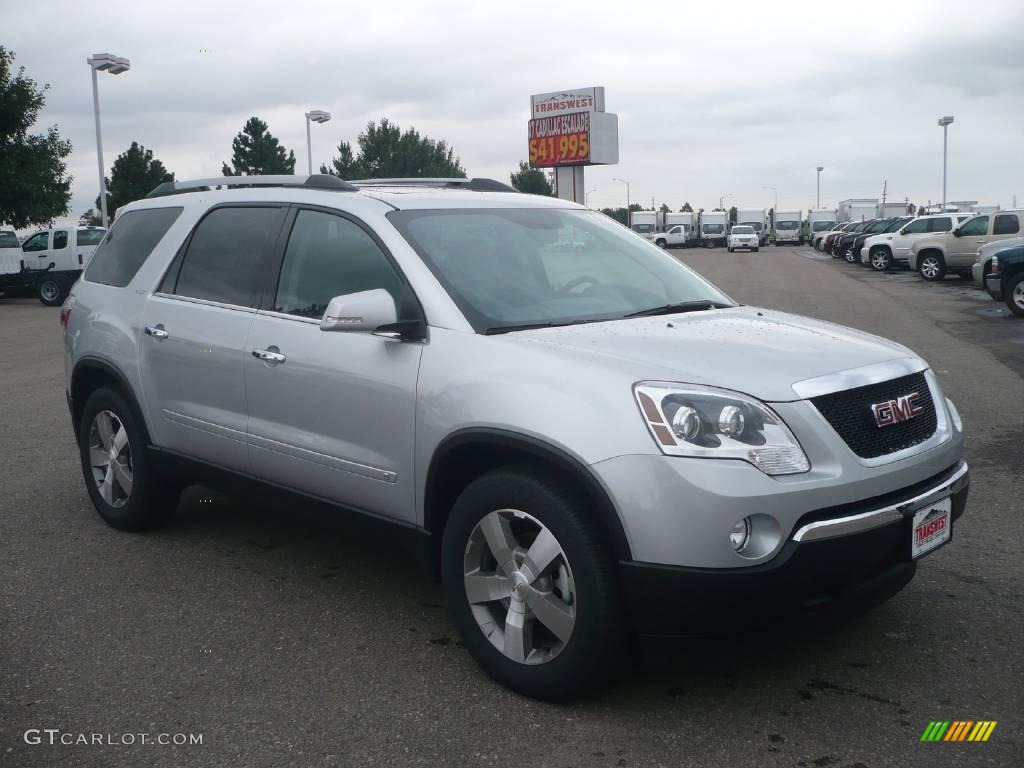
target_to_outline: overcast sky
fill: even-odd
[[[99,187],[88,58],[95,51],[129,57],[132,69],[121,76],[99,75],[106,169],[136,139],[182,179],[217,175],[245,119],[257,114],[297,157],[297,172],[305,170],[305,111],[316,107],[333,113],[332,122],[313,126],[313,167],[329,160],[339,140],[353,141],[369,120],[385,116],[453,145],[469,175],[506,179],[526,153],[529,94],[596,85],[606,87],[606,109],[619,115],[621,164],[586,169],[591,206],[624,205],[626,188],[612,177],[630,180],[633,200],[711,208],[727,193],[726,205],[772,206],[776,186],[780,208],[807,208],[815,204],[815,166],[822,165],[822,205],[853,197],[879,197],[887,180],[889,198],[919,203],[941,200],[942,132],[935,120],[951,113],[948,199],[1024,205],[1024,5],[1018,0],[988,0],[980,5],[929,1],[647,3],[551,2],[303,2],[66,2],[4,0],[2,39],[34,79],[51,86],[38,130],[55,123],[74,146],[69,168],[74,177],[74,217],[91,206]]]

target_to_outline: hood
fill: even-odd
[[[517,332],[504,338],[515,343],[549,346],[559,358],[580,357],[628,371],[637,380],[660,380],[716,386],[746,393],[765,401],[783,402],[799,399],[792,387],[795,382],[891,360],[918,357],[901,345],[842,326],[765,309],[742,307]]]

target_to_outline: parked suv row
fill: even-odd
[[[866,238],[858,253],[860,261],[863,265],[870,266],[877,271],[885,271],[896,265],[907,265],[911,249],[915,242],[929,236],[952,231],[955,226],[971,217],[969,213],[928,215],[910,219],[898,229]]]
[[[163,184],[143,200],[125,206],[61,310],[68,401],[88,495],[100,516],[114,528],[137,531],[165,520],[184,485],[200,482],[291,504],[313,503],[372,522],[393,534],[393,559],[417,553],[442,582],[451,620],[472,655],[493,678],[532,697],[564,698],[603,684],[620,664],[628,632],[662,635],[702,633],[833,605],[872,605],[896,593],[912,579],[920,559],[950,541],[969,492],[960,417],[926,363],[906,347],[857,331],[768,309],[742,306],[658,247],[600,214],[562,200],[522,194],[490,180],[356,182],[316,175],[220,178]]]

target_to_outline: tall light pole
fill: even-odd
[[[592,192],[600,190],[596,187],[586,191],[585,196],[585,207],[589,207],[589,196]]]
[[[732,196],[733,193],[727,193],[721,196],[720,195],[719,205],[719,209],[724,210],[724,201],[726,197]]]
[[[777,188],[770,186],[763,186],[763,189],[768,189],[774,191],[774,203],[773,212],[772,223],[774,226],[774,218],[777,214],[778,210],[778,203]]]
[[[611,180],[625,184],[626,188],[627,199],[626,214],[626,226],[630,228],[630,182],[619,178],[614,178]]]
[[[98,53],[86,59],[91,69],[98,161],[101,212],[103,228],[108,226],[107,205],[107,196],[102,148],[100,111],[98,97],[97,71],[105,71],[115,75],[128,71],[131,67],[128,58],[118,57],[108,53]]]
[[[824,168],[823,166],[817,166],[817,198],[816,208],[820,208],[820,175]]]
[[[943,128],[943,181],[942,204],[942,213],[946,213],[947,193],[947,148],[948,126],[954,122],[954,116],[943,116],[938,119],[937,124]]]
[[[308,174],[312,176],[311,138],[310,131],[310,122],[325,123],[331,119],[330,113],[320,110],[312,110],[309,112],[305,113],[306,122],[307,142],[308,170]]]

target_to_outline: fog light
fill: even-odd
[[[700,418],[695,409],[687,406],[681,406],[677,410],[672,419],[672,425],[673,431],[677,437],[692,442],[695,438],[699,436],[701,429],[701,423]]]
[[[729,534],[730,542],[734,550],[738,553],[742,552],[746,547],[750,539],[751,525],[749,518],[744,518],[735,525]]]

